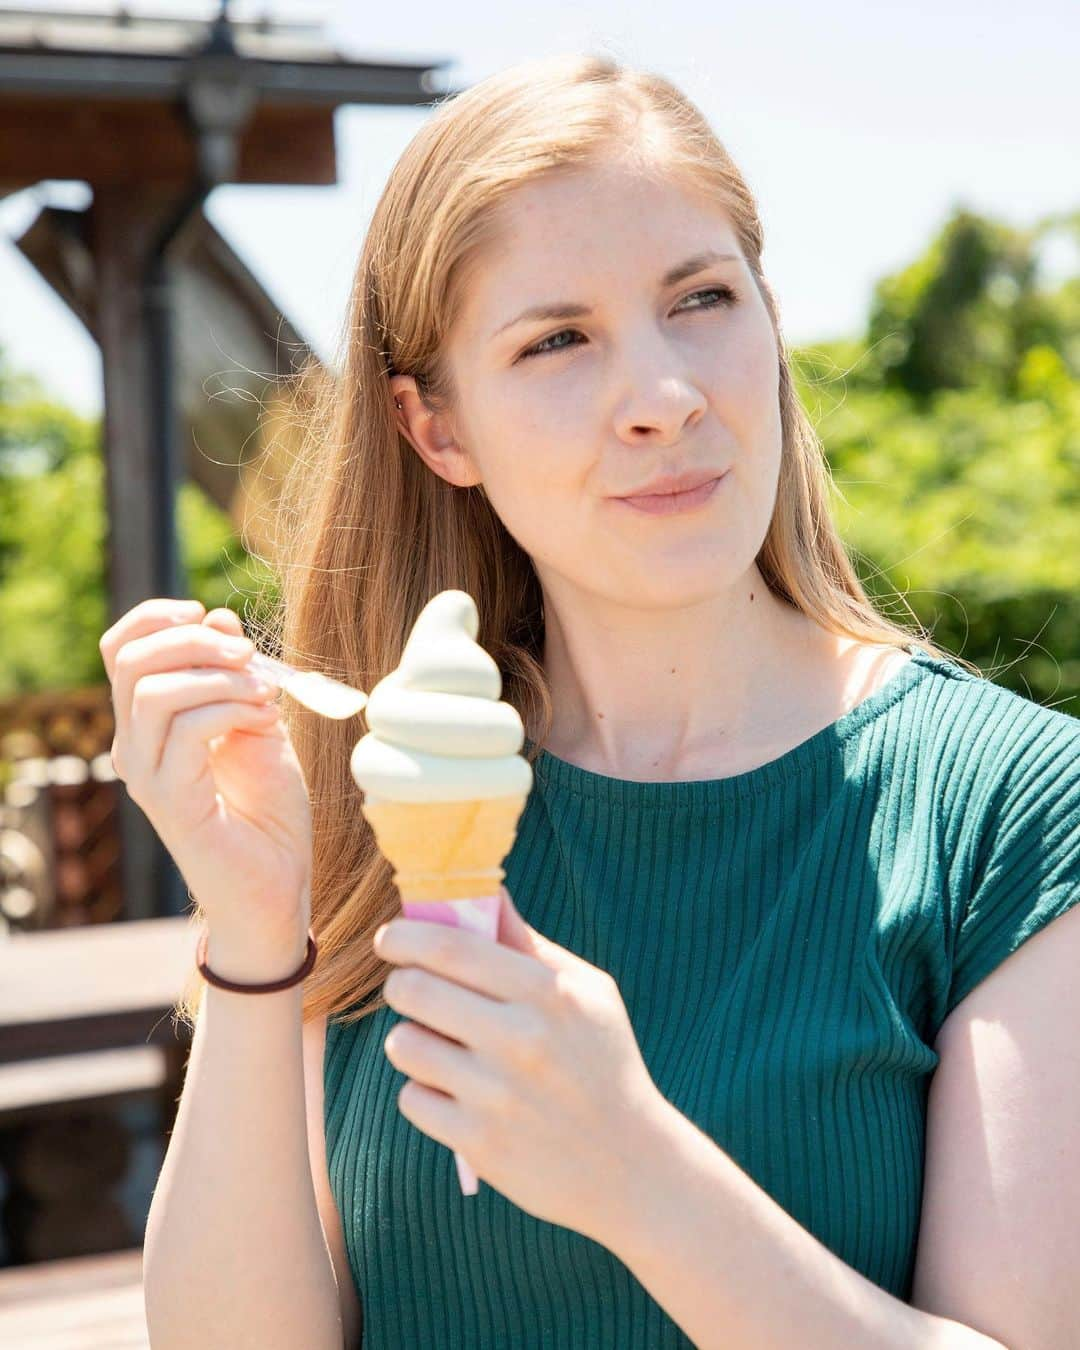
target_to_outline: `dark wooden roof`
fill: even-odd
[[[0,93],[91,95],[108,91],[109,97],[162,98],[178,93],[187,60],[208,37],[210,21],[127,15],[121,8],[108,15],[61,14],[8,7],[0,10]],[[229,23],[244,76],[254,84],[262,101],[336,105],[347,103],[414,105],[432,100],[441,90],[434,73],[451,63],[449,57],[432,61],[364,60],[345,56],[326,42],[318,25],[263,21]]]
[[[194,143],[184,118],[185,91],[203,75],[250,92],[254,109],[239,133],[232,182],[319,185],[337,182],[332,113],[340,105],[424,106],[454,92],[436,76],[451,60],[353,59],[328,44],[318,26],[261,22],[228,24],[235,51],[205,50],[215,26],[209,21],[105,15],[86,16],[7,8],[0,11],[0,192],[51,178],[117,186],[190,184],[196,172]]]

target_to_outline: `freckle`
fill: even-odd
[[[752,591],[750,594],[750,602],[754,602],[754,595]]]
[[[597,714],[598,718],[602,719],[604,718],[604,714],[602,712],[598,712]]]
[[[671,671],[672,674],[676,673],[676,668],[672,668]]]

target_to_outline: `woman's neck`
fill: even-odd
[[[552,730],[543,747],[568,761],[617,778],[669,781],[725,776],[760,754],[772,758],[771,749],[792,735],[801,740],[800,730],[834,705],[841,641],[767,590],[755,566],[748,582],[728,595],[676,611],[637,611],[613,614],[609,606],[573,603],[545,592],[545,665],[555,709]]]

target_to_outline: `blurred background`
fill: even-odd
[[[765,226],[765,261],[808,407],[833,468],[836,514],[866,587],[900,617],[910,608],[940,644],[1031,699],[1080,713],[1080,167],[1078,163],[1080,16],[1067,0],[1040,0],[1023,10],[996,4],[733,3],[555,0],[538,10],[414,0],[407,13],[348,3],[57,3],[0,7],[0,1344],[140,1345],[139,1244],[182,1080],[186,1043],[167,1015],[193,957],[182,880],[111,768],[112,712],[97,640],[114,619],[148,595],[192,596],[256,624],[276,595],[267,513],[317,382],[334,378],[353,265],[388,170],[437,100],[521,59],[572,49],[600,51],[675,79],[707,115],[757,194]]]

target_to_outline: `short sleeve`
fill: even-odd
[[[1032,704],[1035,711],[1001,779],[1001,791],[995,794],[973,874],[971,892],[955,937],[951,977],[945,1015],[1023,943],[1080,900],[1080,719]]]

